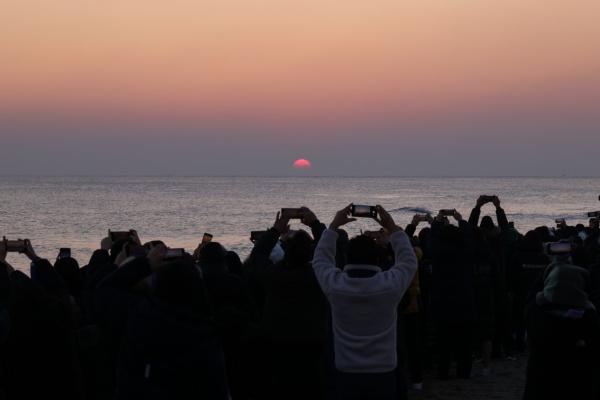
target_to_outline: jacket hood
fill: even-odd
[[[588,271],[582,268],[573,265],[560,263],[550,264],[544,273],[544,287],[542,291],[537,293],[536,300],[539,306],[548,303],[558,306],[567,307],[578,309],[596,309],[588,299],[588,294],[586,290],[590,283],[590,275]]]

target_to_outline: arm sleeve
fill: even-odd
[[[313,269],[316,277],[323,292],[327,295],[332,289],[335,277],[341,272],[336,266],[336,243],[338,235],[334,230],[326,229],[322,235],[315,250],[313,261]]]
[[[313,237],[315,242],[318,242],[326,228],[325,224],[321,223],[321,222],[317,220],[310,225],[310,226]]]
[[[500,229],[503,233],[508,231],[509,224],[504,210],[500,207],[499,206],[496,210],[497,221]]]
[[[472,227],[476,227],[478,226],[481,212],[481,210],[478,206],[472,209],[472,210],[469,217],[468,222]]]

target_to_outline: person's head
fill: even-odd
[[[543,275],[544,283],[544,287],[542,292],[538,293],[537,298],[538,303],[543,302],[548,302],[558,306],[569,307],[583,309],[594,308],[588,299],[588,292],[590,285],[590,276],[588,271],[582,268],[572,265],[562,264],[547,268]]]
[[[347,264],[377,265],[378,265],[380,260],[380,246],[370,237],[363,235],[359,235],[349,240],[347,247]]]
[[[227,270],[227,266],[226,251],[220,243],[216,242],[209,242],[204,245],[200,251],[198,257],[198,262],[203,269],[219,270],[220,271]]]
[[[484,216],[481,221],[480,226],[482,229],[487,230],[493,229],[495,226],[495,225],[492,218],[489,216]]]
[[[200,271],[196,266],[192,257],[186,254],[183,258],[162,265],[153,276],[151,287],[151,292],[152,296],[161,302],[177,308],[184,309],[200,315],[206,316],[210,314],[210,310],[204,285]]]
[[[463,238],[460,230],[457,226],[451,225],[447,225],[441,228],[440,235],[440,240],[446,245],[458,250],[463,247]]]
[[[488,238],[492,238],[497,237],[500,233],[500,232],[499,228],[494,225],[493,219],[489,216],[484,216],[481,222],[480,227],[484,235]]]
[[[65,258],[61,258],[56,261],[54,265],[55,270],[62,278],[66,284],[70,295],[75,299],[80,299],[81,295],[82,285],[82,279],[80,271],[78,262],[74,259],[70,257]]]
[[[285,250],[284,260],[287,265],[294,266],[303,266],[307,264],[312,260],[314,248],[314,242],[308,233],[303,230],[297,230],[294,234],[287,237],[283,244],[284,252]]]
[[[62,278],[53,268],[49,261],[45,259],[40,259],[36,261],[35,266],[31,271],[32,272],[31,276],[32,280],[39,284],[48,294],[57,298],[61,298],[68,297],[69,293],[65,282]]]
[[[232,273],[239,276],[243,275],[243,265],[239,256],[236,252],[232,251],[227,251],[225,256],[226,260],[227,267],[230,273]]]
[[[553,236],[550,231],[550,229],[546,226],[540,226],[534,229],[539,234],[540,238],[543,243],[551,242],[554,240]]]
[[[424,258],[427,258],[428,251],[429,237],[431,230],[429,227],[425,227],[419,232],[418,237],[420,246],[423,251],[424,255]]]
[[[128,246],[137,246],[137,242],[136,244],[132,239],[119,239],[112,243],[111,249],[110,252],[110,259],[111,263],[115,263],[116,260],[119,255],[123,249],[124,248]]]
[[[535,252],[543,252],[543,244],[539,232],[535,230],[531,230],[526,233],[522,240],[520,244],[520,248],[522,251]]]

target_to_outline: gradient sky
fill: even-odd
[[[296,174],[291,165],[296,158],[311,159],[314,175],[596,175],[600,141],[600,2],[596,0],[368,0],[261,0],[168,1],[148,0],[1,0],[0,31],[0,174],[214,174],[277,175]]]

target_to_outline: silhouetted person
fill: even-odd
[[[530,351],[527,369],[527,377],[524,400],[540,400],[576,398],[581,400],[598,398],[598,380],[600,329],[597,313],[586,292],[589,282],[589,273],[584,269],[559,261],[550,265],[544,274],[542,291],[538,292],[533,302],[528,305],[526,317],[529,347]]]
[[[188,399],[193,398],[228,399],[224,356],[213,321],[206,291],[200,273],[191,256],[187,255],[174,261],[163,261],[164,246],[155,246],[146,257],[138,257],[123,264],[103,281],[97,289],[97,301],[106,303],[103,309],[109,319],[114,318],[114,324],[123,323],[122,343],[118,366],[116,392],[116,399]],[[142,291],[139,286],[144,281],[149,284],[149,292]]]
[[[198,260],[214,317],[215,325],[223,346],[227,366],[228,382],[233,400],[248,398],[251,393],[251,375],[248,371],[252,369],[255,356],[250,352],[256,344],[252,342],[258,317],[256,308],[245,281],[240,276],[230,273],[228,268],[227,257],[228,252],[217,242],[209,242],[200,249],[198,256]]]
[[[438,345],[438,376],[442,379],[448,379],[451,361],[455,357],[457,364],[457,377],[462,378],[469,378],[471,374],[472,362],[471,358],[473,334],[473,326],[475,319],[473,273],[474,251],[473,232],[471,227],[456,210],[454,216],[460,226],[449,225],[442,217],[437,217],[433,223],[429,237],[431,253],[432,271],[431,304],[436,332],[436,341]]]
[[[326,300],[321,291],[310,263],[314,249],[314,240],[303,230],[289,232],[289,219],[278,215],[275,223],[256,244],[245,266],[245,270],[264,286],[265,300],[261,324],[265,342],[265,352],[268,356],[267,365],[271,379],[269,393],[270,398],[321,398],[324,392],[322,370],[324,349],[326,337]],[[303,223],[310,227],[315,237],[319,237],[324,227],[309,209],[304,209]],[[285,252],[282,260],[274,263],[268,259],[280,237],[283,237],[282,246]]]

